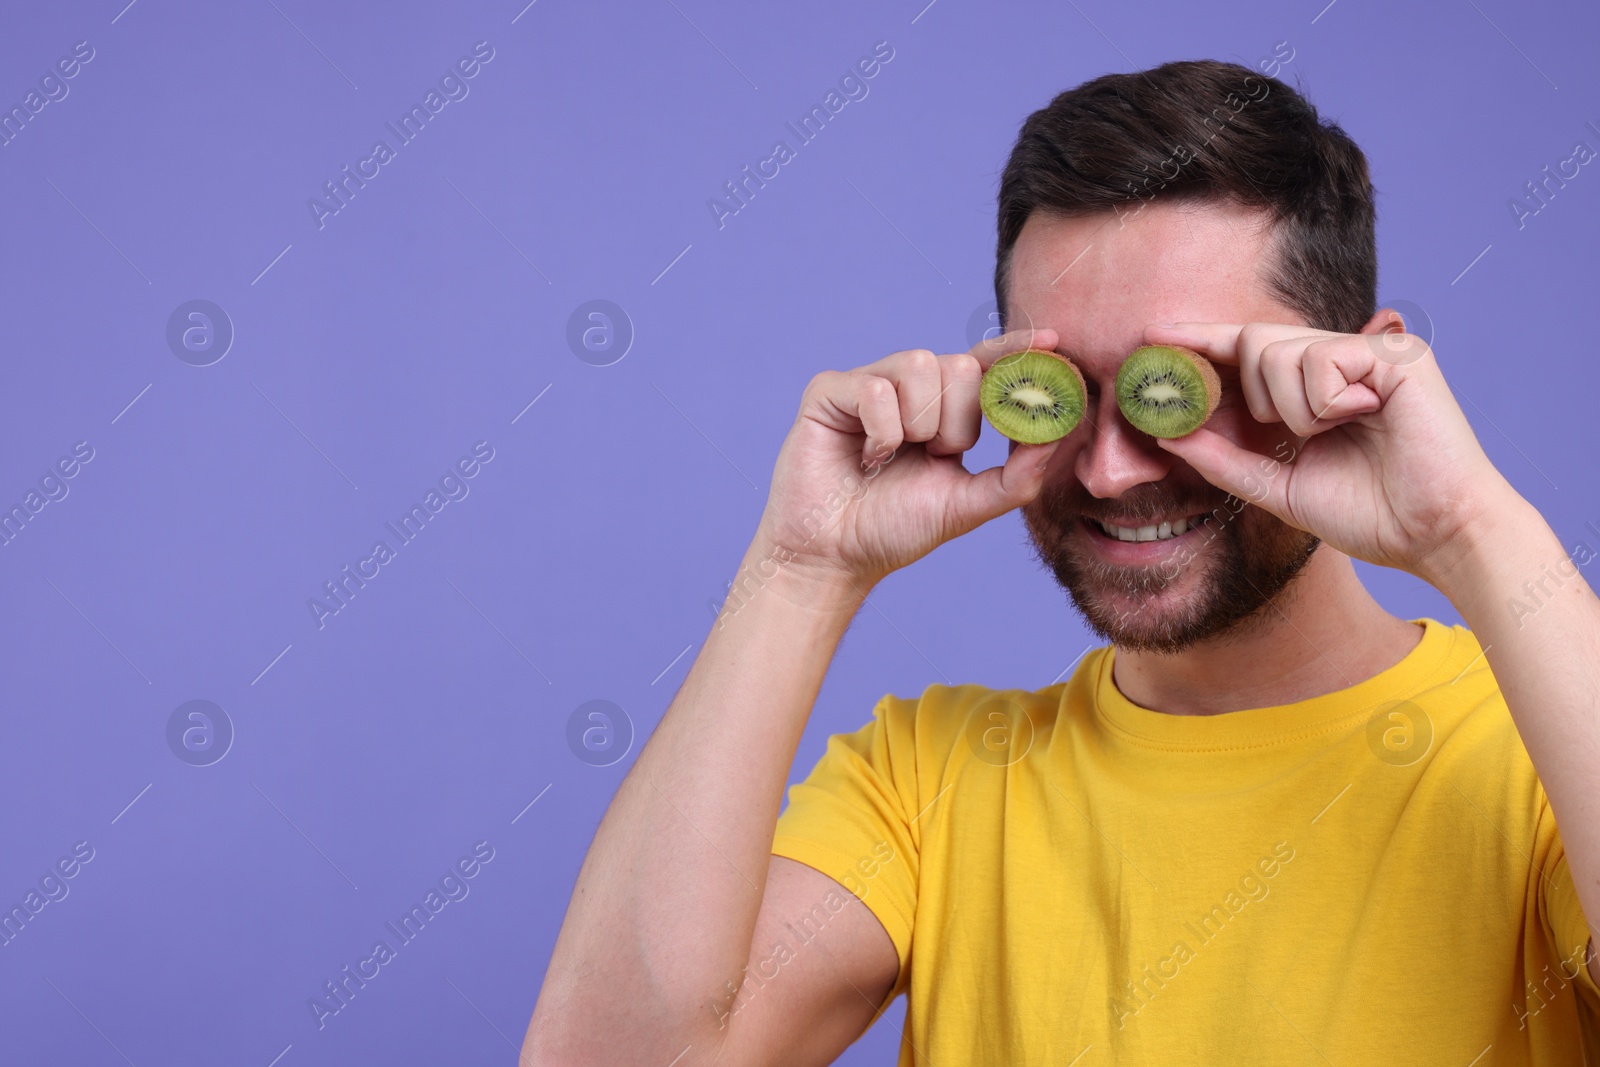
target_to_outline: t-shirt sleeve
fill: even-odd
[[[914,825],[917,784],[913,725],[918,702],[885,695],[874,708],[872,720],[855,732],[830,736],[824,753],[804,780],[790,787],[788,806],[778,818],[772,852],[814,868],[839,882],[871,910],[890,936],[899,957],[899,977],[879,1008],[880,1014],[906,987],[916,900],[918,848]]]

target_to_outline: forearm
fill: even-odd
[[[1478,638],[1556,815],[1575,887],[1593,932],[1600,924],[1600,604],[1577,565],[1589,557],[1581,552],[1575,561],[1533,507],[1516,497],[1495,511],[1439,584]],[[1590,964],[1600,980],[1600,968]]]
[[[670,1060],[686,1045],[720,1029],[718,1010],[741,980],[762,898],[774,829],[789,771],[801,734],[839,641],[860,603],[860,594],[846,583],[815,583],[782,571],[724,609],[683,684],[612,801],[580,872],[533,1017],[523,1062],[562,1063]],[[753,547],[739,573],[761,561]]]

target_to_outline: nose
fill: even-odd
[[[1074,472],[1079,481],[1090,494],[1101,499],[1117,498],[1135,485],[1162,480],[1172,468],[1176,458],[1156,445],[1155,439],[1131,426],[1123,416],[1113,397],[1108,397],[1109,390],[1095,403],[1094,420],[1090,428],[1089,440],[1076,456]]]

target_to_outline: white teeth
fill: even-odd
[[[1191,528],[1192,523],[1186,518],[1173,521],[1135,527],[1125,527],[1103,522],[1097,522],[1106,536],[1122,541],[1131,542],[1148,542],[1168,539],[1181,535]]]

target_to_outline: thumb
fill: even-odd
[[[1287,489],[1288,471],[1284,463],[1242,448],[1221,435],[1203,428],[1181,438],[1156,439],[1160,447],[1184,460],[1211,484],[1239,498],[1260,507],[1286,522],[1293,524],[1287,505]]]
[[[1003,466],[992,467],[968,478],[952,496],[950,521],[963,533],[1006,512],[1030,502],[1038,496],[1044,482],[1046,465],[1060,444],[1059,440],[1040,445],[1019,444],[1011,453]]]

